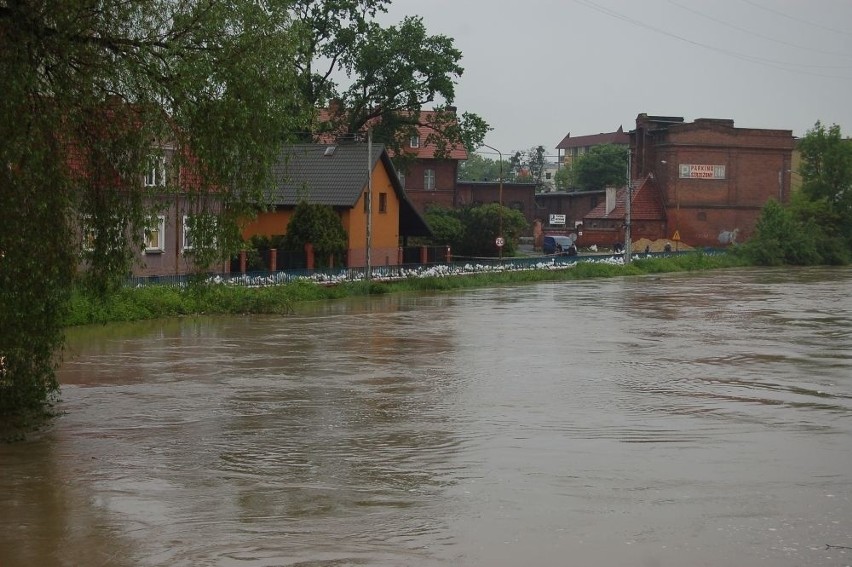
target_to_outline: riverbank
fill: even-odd
[[[333,285],[321,285],[305,281],[258,287],[248,287],[208,284],[189,285],[184,287],[152,286],[123,289],[108,298],[93,297],[80,290],[74,292],[66,322],[67,327],[82,325],[206,314],[286,314],[299,302],[414,291],[439,291],[545,281],[564,281],[672,272],[699,271],[744,266],[748,263],[742,258],[729,254],[709,255],[698,252],[665,257],[636,258],[628,265],[615,263],[587,261],[547,268],[504,271],[475,272],[462,275],[434,275],[387,281],[380,280],[343,282]]]

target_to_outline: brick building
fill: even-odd
[[[650,116],[641,113],[636,119],[636,129],[630,132],[632,156],[632,179],[650,177],[655,179],[666,215],[668,237],[677,231],[683,241],[694,246],[715,246],[720,244],[719,237],[722,232],[738,231],[739,241],[747,239],[752,233],[763,206],[772,198],[786,204],[790,198],[792,153],[796,142],[790,130],[735,128],[733,120],[701,118],[687,124],[681,117]]]
[[[687,124],[682,117],[652,116],[641,114],[636,118],[636,129],[630,132],[632,195],[633,238],[679,238],[690,246],[718,246],[725,243],[724,235],[734,234],[741,243],[751,235],[764,205],[772,198],[784,203],[790,201],[792,157],[795,141],[791,130],[735,128],[733,120],[701,118]],[[600,205],[584,218],[584,229],[620,226],[623,232],[626,190],[618,191],[612,209],[603,212]],[[585,229],[583,243],[594,235]],[[656,202],[659,209],[649,207]]]
[[[431,204],[451,209],[457,206],[456,182],[459,162],[468,159],[467,150],[462,146],[450,146],[441,154],[433,140],[441,134],[427,125],[433,121],[432,116],[436,111],[421,111],[421,125],[416,126],[416,133],[410,136],[402,150],[407,157],[404,166],[404,171],[397,171],[408,198],[418,211],[423,213]],[[450,112],[455,112],[455,107],[450,107]]]
[[[584,217],[604,200],[606,193],[605,189],[584,191],[562,191],[547,193],[539,193],[535,195],[537,218],[542,221],[543,229],[547,231],[573,230],[578,224],[582,224]],[[565,220],[554,225],[550,221],[554,216],[560,221]]]

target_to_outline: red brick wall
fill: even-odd
[[[434,205],[446,208],[454,208],[456,200],[456,179],[458,164],[457,160],[416,160],[412,162],[404,173],[404,190],[410,201],[421,214],[430,206]],[[432,169],[435,173],[435,190],[425,190],[424,178],[426,169]]]
[[[650,134],[642,132],[642,122],[637,119],[637,130],[633,138],[637,145],[634,157],[634,174],[655,174],[668,218],[666,236],[670,238],[675,230],[679,231],[682,241],[693,246],[718,246],[719,232],[739,229],[738,241],[743,242],[751,235],[762,208],[770,198],[788,203],[790,194],[790,175],[784,172],[790,169],[794,142],[791,131],[734,128],[732,121],[699,119],[693,123],[677,124]],[[678,173],[678,164],[725,165],[725,179],[680,179]]]
[[[576,192],[544,193],[536,195],[535,199],[538,216],[542,221],[545,229],[556,228],[548,226],[549,216],[553,214],[566,214],[566,223],[565,227],[573,230],[576,222],[582,222],[585,215],[600,203],[605,202],[606,195],[604,190],[589,192]]]

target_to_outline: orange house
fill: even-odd
[[[366,265],[367,233],[368,218],[366,200],[371,188],[371,262],[373,266],[402,264],[401,249],[411,236],[432,236],[426,223],[407,198],[387,151],[380,145],[369,146],[365,143],[351,142],[337,144],[299,144],[285,147],[273,169],[275,185],[270,194],[271,210],[262,213],[243,229],[243,238],[284,235],[296,206],[300,201],[331,206],[338,214],[348,235],[347,267],[362,267]]]

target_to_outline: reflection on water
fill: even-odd
[[[600,565],[829,566],[852,564],[852,453],[848,450],[852,419],[852,270],[753,270],[504,287],[451,294],[411,294],[305,305],[287,317],[196,318],[72,330],[61,375],[64,417],[31,443],[0,447],[0,565],[337,565]]]

